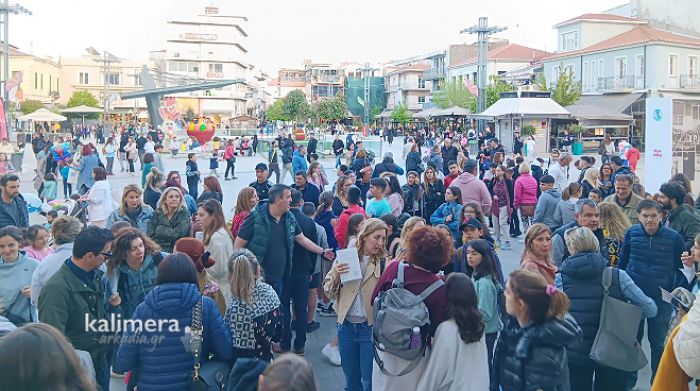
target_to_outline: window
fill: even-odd
[[[423,78],[419,77],[418,80],[418,88],[424,88],[426,87],[425,82],[425,80]]]
[[[178,70],[178,63],[176,62],[168,62],[168,71],[171,72],[177,72]]]
[[[43,83],[44,79],[43,78],[43,74],[41,74],[40,77],[40,90],[42,90],[43,92],[44,87]]]
[[[137,86],[142,86],[142,83],[140,75],[134,75],[134,85]]]
[[[696,76],[698,75],[698,56],[688,56],[688,75],[691,79]]]
[[[189,62],[191,63],[187,63],[187,72],[192,73],[197,73],[199,70],[199,64],[197,63]]]
[[[627,73],[627,57],[618,57],[615,59],[616,63],[616,68],[615,70],[616,78],[621,80],[625,78]]]
[[[645,56],[642,54],[638,54],[635,59],[636,67],[635,83],[635,87],[640,88],[644,88],[645,68]]]
[[[419,96],[418,99],[418,103],[422,104],[425,103],[426,99],[426,97],[424,96]]]
[[[669,54],[668,59],[668,76],[669,78],[668,87],[673,88],[678,88],[678,66],[679,56],[676,54]]]
[[[700,105],[694,105],[691,107],[692,119],[695,120],[700,120]]]
[[[597,82],[598,88],[602,88],[599,81],[600,81],[601,78],[603,78],[604,72],[604,61],[603,59],[599,59],[598,61],[597,68]]]
[[[120,74],[118,73],[110,73],[105,75],[105,82],[106,84],[115,85],[120,85]]]
[[[590,77],[589,72],[590,71],[589,66],[589,62],[585,61],[587,62],[583,62],[582,81],[582,85],[585,91],[589,90],[590,81]]]
[[[223,64],[219,63],[216,63],[212,64],[208,64],[209,72],[222,73],[223,71]]]
[[[37,90],[38,88],[38,75],[35,71],[34,76],[34,89]]]
[[[574,50],[578,48],[578,31],[571,32],[565,33],[561,35],[561,51],[567,51]]]
[[[555,66],[553,67],[552,68],[552,76],[550,82],[550,84],[556,84],[559,78],[561,72],[559,66]]]
[[[49,91],[52,91],[52,77],[53,76],[49,75]]]
[[[89,82],[88,73],[84,72],[80,72],[79,75],[79,84],[85,85],[89,84]]]

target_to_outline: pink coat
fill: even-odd
[[[471,202],[481,205],[482,211],[487,214],[490,213],[492,201],[491,195],[488,190],[485,183],[471,173],[465,172],[451,182],[451,186],[455,186],[460,189],[462,198],[462,204],[464,205]]]
[[[521,205],[537,205],[537,194],[538,184],[536,179],[531,174],[527,173],[528,174],[522,174],[516,179],[514,187],[514,200],[513,204],[516,209]]]

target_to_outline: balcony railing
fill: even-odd
[[[604,77],[598,78],[598,85],[597,83],[598,90],[610,90],[635,89],[635,75],[627,75],[622,77],[616,76]]]
[[[340,83],[340,75],[319,75],[314,78],[315,83]]]
[[[423,73],[423,79],[428,80],[434,80],[443,79],[445,76],[445,71],[441,69],[433,68],[429,70],[428,70]]]
[[[681,74],[680,77],[680,88],[693,89],[700,89],[700,74],[691,74],[693,75],[685,74]]]

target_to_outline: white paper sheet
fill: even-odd
[[[336,261],[340,264],[344,263],[349,265],[349,271],[340,275],[341,282],[344,283],[351,281],[357,280],[362,278],[362,272],[361,267],[359,262],[358,253],[356,248],[352,248],[350,249],[344,249],[336,251]]]

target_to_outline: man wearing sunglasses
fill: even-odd
[[[108,317],[104,303],[105,289],[101,281],[103,272],[99,268],[111,255],[111,242],[113,238],[111,231],[93,226],[89,226],[81,231],[75,240],[71,257],[66,260],[59,270],[46,284],[42,290],[38,300],[39,320],[55,327],[64,334],[76,349],[86,351],[90,354],[95,370],[97,383],[104,390],[109,390],[110,369],[107,357],[108,344],[100,344],[100,338],[106,334],[89,326]]]

